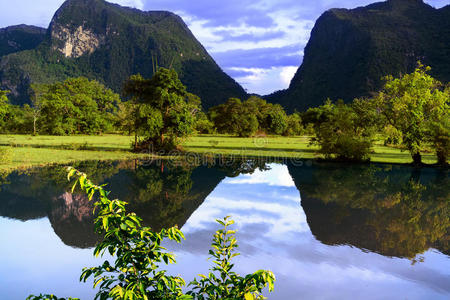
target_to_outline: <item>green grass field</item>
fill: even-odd
[[[85,160],[122,160],[148,157],[148,154],[136,154],[129,152],[134,137],[119,135],[87,136],[41,136],[19,135],[0,135],[0,148],[9,148],[11,153],[9,160],[0,162],[0,169],[25,168],[38,165],[63,164]],[[309,146],[309,137],[284,137],[274,136],[250,138],[241,138],[223,135],[199,135],[187,139],[183,144],[183,148],[188,152],[207,154],[241,155],[274,158],[301,158],[308,159],[321,158],[316,153],[317,147]],[[411,163],[412,159],[407,151],[402,151],[398,149],[384,146],[378,142],[374,147],[371,157],[371,162],[396,163]],[[436,162],[436,156],[431,153],[424,153],[423,159],[424,163],[432,164]]]

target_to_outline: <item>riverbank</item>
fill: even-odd
[[[41,136],[19,135],[0,135],[0,149],[9,149],[10,154],[8,160],[0,162],[0,170],[6,170],[53,164],[68,164],[75,161],[92,160],[113,160],[142,159],[149,158],[149,154],[144,153],[138,154],[130,152],[133,137],[121,135],[81,136]],[[202,154],[219,155],[217,154],[239,156],[243,155],[255,157],[307,159],[318,159],[323,156],[316,154],[318,147],[309,145],[309,137],[305,136],[297,137],[287,137],[273,136],[250,138],[242,138],[224,135],[198,135],[190,138],[183,143],[183,148],[188,152]],[[410,155],[407,151],[385,146],[380,142],[374,146],[371,156],[371,162],[385,163],[407,164],[412,162]],[[434,153],[423,153],[423,162],[427,164],[437,163]]]

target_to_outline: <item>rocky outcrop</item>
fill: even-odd
[[[53,49],[57,50],[62,53],[66,57],[73,58],[77,58],[82,56],[86,54],[90,54],[97,50],[100,46],[104,44],[105,40],[105,36],[103,35],[96,34],[88,28],[83,28],[83,26],[79,26],[73,30],[67,27],[57,24],[59,25],[54,26],[51,33],[51,37],[55,42]]]
[[[44,42],[30,51],[16,53],[0,58],[0,88],[11,90],[10,99],[14,104],[29,103],[29,83],[48,83],[65,80],[69,77],[85,76],[100,81],[116,92],[120,92],[124,82],[130,75],[139,74],[148,78],[153,75],[155,63],[161,67],[174,68],[178,73],[180,79],[187,87],[188,91],[199,96],[205,109],[223,102],[232,97],[245,98],[247,94],[242,87],[220,69],[213,59],[195,37],[180,17],[171,12],[159,11],[145,11],[123,7],[100,0],[67,0],[57,11],[52,19]]]

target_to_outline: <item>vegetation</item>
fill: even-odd
[[[46,85],[34,85],[33,89],[35,97],[33,108],[33,122],[35,125],[37,119],[39,125],[37,132],[45,134],[59,135],[76,134],[98,134],[112,131],[114,123],[117,106],[120,102],[119,96],[96,81],[90,81],[86,78],[80,77],[78,78],[70,78],[62,82]]]
[[[231,262],[232,258],[240,254],[234,252],[238,245],[234,235],[236,231],[227,228],[235,222],[226,217],[222,220],[217,220],[224,228],[219,230],[214,234],[212,246],[213,249],[209,251],[215,265],[211,270],[208,276],[204,275],[200,275],[200,280],[195,279],[189,284],[194,286],[193,291],[186,293],[193,296],[196,299],[208,299],[212,300],[227,299],[265,299],[261,294],[266,284],[271,292],[274,286],[275,278],[274,274],[270,271],[260,270],[252,274],[242,277],[232,271],[233,265]],[[218,277],[213,273],[218,272]]]
[[[95,204],[98,214],[94,221],[96,231],[103,236],[103,240],[96,246],[94,252],[95,256],[102,256],[107,250],[115,259],[114,265],[106,261],[99,267],[85,268],[80,278],[84,283],[89,277],[94,276],[94,287],[100,286],[95,299],[205,299],[203,294],[220,297],[208,299],[231,299],[237,296],[243,296],[247,299],[262,299],[260,293],[266,285],[272,291],[275,278],[272,272],[261,270],[253,274],[247,275],[244,279],[231,271],[233,266],[229,261],[238,254],[231,253],[237,246],[236,241],[233,236],[234,232],[226,228],[233,223],[227,219],[217,221],[224,226],[224,230],[217,230],[212,244],[216,252],[210,253],[219,260],[213,270],[221,273],[222,281],[195,280],[190,284],[195,285],[199,284],[199,293],[194,290],[184,294],[180,288],[186,284],[181,277],[166,275],[166,271],[160,269],[160,264],[170,264],[176,262],[173,254],[168,252],[161,244],[166,237],[179,243],[184,237],[181,231],[175,227],[163,229],[158,233],[153,231],[148,227],[141,225],[142,219],[132,213],[127,213],[125,207],[127,203],[123,201],[108,199],[108,193],[100,186],[93,184],[86,175],[72,168],[68,168],[68,180],[76,174],[77,178],[72,188],[73,192],[78,184],[84,192],[89,195],[89,199],[98,198]],[[31,296],[27,299],[48,299],[55,296],[45,295]],[[206,278],[217,278],[211,272]]]
[[[79,161],[90,160],[114,160],[137,159],[148,159],[163,158],[145,153],[131,153],[129,150],[133,140],[131,136],[117,135],[87,136],[40,136],[18,135],[0,135],[0,148],[2,149],[10,147],[10,162],[0,161],[0,169],[23,168],[53,164],[68,164]],[[251,138],[242,138],[226,135],[200,135],[188,138],[182,145],[186,152],[209,156],[214,155],[275,158],[314,159],[324,157],[317,154],[319,148],[315,145],[309,145],[310,136],[292,137],[267,136]],[[377,138],[374,144],[370,158],[372,162],[408,164],[412,162],[411,156],[400,148],[385,146],[382,138]],[[423,162],[429,164],[436,163],[436,158],[430,145],[427,150],[422,153]]]
[[[306,48],[302,64],[287,89],[265,97],[268,101],[281,104],[289,113],[296,109],[303,112],[310,108],[322,105],[326,99],[343,99],[345,103],[351,103],[354,98],[370,97],[384,86],[383,77],[390,74],[395,77],[413,72],[419,59],[433,68],[431,75],[442,82],[450,82],[450,54],[446,45],[450,45],[450,11],[447,6],[436,10],[424,1],[406,0],[390,1],[369,1],[375,3],[353,9],[332,9],[325,12],[317,20]]]
[[[294,114],[287,116],[283,108],[277,104],[271,104],[256,96],[252,96],[242,103],[240,99],[234,98],[230,98],[226,103],[213,107],[209,111],[209,115],[216,128],[219,133],[235,134],[241,137],[247,137],[255,135],[257,132],[266,134],[285,135],[300,135],[302,131],[301,119],[298,114]]]
[[[164,154],[174,150],[203,153],[257,156],[336,159],[354,161],[395,162],[405,163],[409,161],[401,151],[408,150],[416,164],[421,162],[424,155],[427,162],[435,159],[426,153],[434,151],[441,165],[447,164],[450,143],[449,132],[449,111],[450,88],[446,88],[426,73],[427,69],[419,64],[415,72],[396,79],[388,76],[385,88],[372,99],[356,99],[350,104],[326,102],[323,106],[310,109],[306,112],[287,115],[280,105],[269,103],[260,98],[253,96],[243,102],[236,98],[231,98],[225,103],[211,108],[207,114],[201,110],[201,101],[199,97],[187,92],[174,70],[160,68],[150,80],[138,75],[131,76],[124,86],[124,94],[130,100],[122,103],[118,96],[97,82],[82,78],[73,78],[51,85],[33,85],[33,106],[19,107],[8,103],[5,90],[0,94],[0,132],[67,134],[94,134],[117,131],[130,135],[134,133],[134,150]],[[27,146],[79,150],[130,150],[131,139],[114,137],[122,141],[115,147],[100,145],[97,140],[109,142],[102,138],[92,138],[92,143],[80,137],[69,139],[65,142],[41,141],[34,139],[18,142]],[[239,136],[234,139],[225,136],[192,138],[194,132],[211,134],[216,132]],[[274,136],[293,136],[306,134],[311,136],[294,139],[282,139]],[[0,144],[6,146],[16,146],[15,137]],[[315,147],[306,147],[308,142]],[[239,139],[250,136],[253,139]],[[127,156],[121,153],[118,158]],[[384,146],[379,145],[384,140]],[[36,145],[32,141],[39,141]]]
[[[176,148],[179,143],[179,139],[190,135],[194,130],[195,114],[199,109],[199,103],[191,103],[187,100],[188,94],[185,87],[178,78],[177,73],[173,70],[169,70],[164,68],[160,68],[151,79],[146,80],[142,76],[138,75],[133,76],[124,84],[124,92],[126,96],[131,97],[132,105],[131,114],[128,118],[133,120],[133,126],[135,134],[135,150],[143,149],[160,150],[169,151]],[[142,137],[144,139],[138,143],[138,137]]]
[[[313,124],[315,133],[315,137],[312,138],[311,143],[316,144],[320,146],[320,153],[324,154],[327,159],[335,157],[341,160],[345,160],[360,161],[369,159],[369,154],[371,150],[374,131],[372,129],[369,124],[363,121],[364,114],[358,114],[352,106],[346,105],[342,102],[333,105],[329,100],[324,106],[308,110],[309,119]]]
[[[96,81],[90,81],[84,77],[70,78],[64,81],[46,85],[32,85],[33,93],[32,106],[26,105],[22,107],[10,104],[4,91],[0,94],[0,132],[7,133],[26,133],[59,135],[82,134],[99,134],[105,132],[112,132],[115,128],[117,107],[120,103],[119,96]]]
[[[392,144],[407,150],[411,153],[414,164],[422,164],[422,152],[428,147],[433,147],[438,159],[439,164],[446,166],[450,147],[450,111],[449,107],[450,99],[450,90],[426,73],[429,69],[419,63],[417,68],[414,72],[395,79],[391,76],[386,77],[386,83],[382,91],[371,99],[356,99],[350,104],[345,104],[341,99],[335,105],[328,100],[325,105],[315,108],[310,108],[307,112],[302,114],[304,125],[311,124],[315,133],[311,143],[320,145],[320,151],[327,158],[335,157],[342,160],[367,160],[372,149],[375,134],[385,135],[385,145]]]
[[[236,134],[241,137],[248,137],[254,135],[258,128],[258,120],[255,114],[237,98],[231,98],[225,103],[214,107],[210,110],[211,118],[217,129],[220,133],[227,133]]]
[[[412,259],[433,247],[444,253],[449,253],[450,213],[450,198],[448,169],[421,169],[388,165],[350,165],[338,166],[332,163],[316,164],[312,173],[305,173],[302,169],[289,166],[289,171],[297,186],[302,189],[302,206],[308,218],[308,223],[314,235],[322,242],[329,245],[337,245],[348,244],[389,256],[404,257]]]
[[[16,26],[11,26],[4,28],[0,29],[0,57],[12,53],[35,48],[44,40],[46,32],[44,28],[26,25],[18,25]]]
[[[399,78],[395,79],[391,76],[387,77],[387,81],[383,89],[374,100],[376,104],[376,109],[380,112],[380,116],[386,124],[392,126],[397,132],[401,134],[401,144],[411,153],[414,163],[418,164],[422,163],[421,154],[424,144],[427,140],[432,142],[438,157],[440,164],[446,164],[450,145],[450,129],[449,125],[450,111],[450,89],[442,90],[442,84],[426,73],[431,68],[426,68],[419,63],[418,67],[413,73],[404,75]]]
[[[156,71],[152,66],[156,63],[160,66],[175,69],[190,92],[200,96],[206,109],[223,102],[230,97],[246,97],[244,89],[220,69],[201,44],[197,41],[181,18],[171,12],[146,12],[122,7],[103,1],[90,1],[70,0],[62,6],[52,20],[51,34],[45,35],[43,42],[28,50],[1,56],[0,86],[16,92],[10,96],[13,104],[30,104],[30,83],[51,84],[72,77],[84,76],[88,78],[97,80],[117,93],[121,91],[124,82],[133,74],[140,74],[145,78],[151,78]],[[73,32],[80,26],[96,34],[101,42],[99,48],[91,54],[78,57],[65,57],[59,50],[66,41],[54,38],[62,28]]]

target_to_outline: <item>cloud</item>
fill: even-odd
[[[272,67],[299,66],[301,61],[302,51],[298,45],[288,45],[290,46],[275,48],[238,49],[222,52],[218,52],[212,53],[213,57],[220,65],[228,67],[253,68],[264,68],[268,69]]]
[[[111,2],[146,10],[167,10],[180,14],[196,37],[212,55],[221,67],[247,88],[249,92],[263,94],[287,87],[286,82],[294,75],[293,69],[298,68],[301,62],[303,50],[307,43],[316,19],[325,11],[331,8],[354,8],[376,2],[376,0],[319,0],[315,1],[303,0],[229,0],[225,1],[213,0],[109,0]],[[24,23],[37,26],[47,27],[53,14],[64,1],[60,0],[16,0],[12,6],[9,1],[3,0],[0,3],[0,27]],[[427,3],[438,8],[448,4],[448,0],[428,0]]]
[[[111,1],[109,2],[113,2],[123,6],[125,6],[137,8],[143,10],[144,8],[144,1],[146,0],[114,0],[116,1]]]
[[[233,77],[240,84],[244,87],[247,92],[252,93],[256,93],[255,90],[260,95],[267,95],[273,92],[275,87],[278,89],[286,89],[289,85],[292,78],[298,68],[297,66],[287,66],[285,67],[271,67],[270,69],[264,68],[240,68],[236,67],[225,69],[226,73]]]

